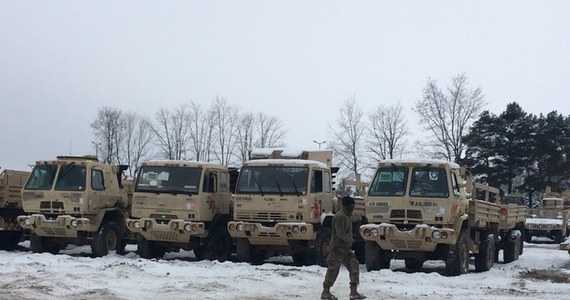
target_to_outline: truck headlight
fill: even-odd
[[[432,235],[432,239],[437,240],[439,240],[441,237],[441,232],[436,230],[437,231],[433,231],[431,237]]]
[[[78,226],[78,221],[77,219],[73,219],[70,221],[70,225],[75,228],[79,227]]]
[[[244,230],[244,225],[241,223],[237,224],[236,227],[237,231],[241,232],[242,231]]]
[[[378,236],[378,230],[376,229],[371,229],[370,231],[370,235],[374,237]]]
[[[140,222],[139,221],[135,221],[134,224],[134,228],[139,229],[140,229],[141,225],[140,227]]]
[[[30,218],[25,218],[24,220],[24,224],[29,226],[31,223]]]
[[[184,225],[184,230],[188,232],[189,232],[193,229],[192,228],[191,224],[188,223]]]

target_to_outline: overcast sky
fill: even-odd
[[[554,110],[570,116],[570,1],[203,1],[0,1],[0,168],[25,169],[39,159],[51,159],[58,155],[94,153],[91,124],[99,107],[109,106],[151,117],[161,107],[173,107],[191,100],[206,106],[218,95],[246,111],[265,112],[283,119],[288,132],[286,142],[290,148],[317,149],[315,141],[329,140],[329,126],[338,118],[339,108],[346,99],[353,97],[365,111],[401,101],[409,117],[408,123],[419,136],[415,113],[410,110],[420,97],[427,78],[433,78],[442,86],[447,85],[454,74],[467,73],[471,87],[481,87],[486,97],[486,109],[498,114],[511,102],[517,101],[526,112],[538,114]]]

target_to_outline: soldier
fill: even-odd
[[[321,299],[330,299],[334,300],[339,299],[330,293],[330,288],[334,283],[339,273],[340,265],[344,264],[349,271],[350,283],[350,299],[364,299],[367,297],[357,292],[357,286],[359,283],[359,264],[352,251],[351,248],[354,241],[352,227],[352,221],[351,217],[356,203],[352,197],[346,196],[342,200],[342,209],[336,213],[332,221],[331,251],[327,259],[328,268],[323,285],[323,290],[321,295]]]

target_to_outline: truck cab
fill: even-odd
[[[111,165],[99,162],[96,158],[89,156],[59,156],[56,160],[38,161],[21,192],[23,205],[23,209],[26,214],[18,217],[18,222],[22,228],[29,230],[31,234],[30,239],[32,251],[57,253],[68,244],[74,244],[79,245],[90,244],[95,256],[104,256],[111,250],[124,251],[124,243],[129,234],[124,225],[131,202],[132,193],[130,181],[124,181],[122,174],[128,166]]]
[[[301,264],[318,262],[323,265],[326,257],[326,247],[330,238],[330,220],[332,220],[333,196],[330,162],[333,153],[328,150],[328,156],[324,156],[324,162],[312,160],[309,153],[303,151],[289,155],[287,151],[271,149],[266,157],[256,152],[252,153],[253,157],[241,167],[236,188],[233,207],[233,221],[228,222],[228,229],[231,236],[236,239],[236,250],[240,261],[259,262],[270,256],[282,254],[292,255],[295,262]]]
[[[518,254],[522,253],[521,227],[526,211],[498,203],[499,189],[474,182],[467,170],[452,162],[437,160],[387,160],[380,162],[365,199],[366,217],[371,224],[360,226],[360,232],[366,243],[365,259],[368,271],[389,268],[391,259],[404,259],[407,269],[420,269],[426,260],[445,260],[448,275],[458,275],[467,272],[470,254],[474,254],[476,270],[485,271],[491,268],[495,259],[495,250],[506,249],[506,261],[512,256],[518,258]]]
[[[170,161],[153,161],[144,163],[138,172],[135,184],[132,211],[132,217],[126,221],[127,226],[137,237],[138,252],[141,257],[148,258],[162,257],[167,250],[174,249],[193,250],[198,258],[216,259],[222,261],[228,260],[233,250],[233,243],[227,231],[226,225],[230,217],[231,202],[230,179],[230,174],[227,167],[217,164],[192,161]]]
[[[23,235],[22,229],[17,221],[17,217],[24,213],[22,206],[21,190],[31,172],[12,170],[3,170],[0,174],[0,250],[12,250],[17,247]]]

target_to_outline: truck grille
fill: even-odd
[[[48,213],[51,212],[64,212],[64,203],[62,202],[42,201],[40,203],[40,212]]]
[[[390,216],[390,218],[407,218],[405,217],[412,219],[422,219],[422,212],[419,210],[405,210],[399,209],[397,210],[392,210]]]
[[[177,241],[178,237],[178,233],[176,232],[169,232],[157,231],[153,231],[151,230],[150,232],[156,240],[167,241]]]
[[[287,215],[286,213],[278,212],[267,212],[245,211],[238,211],[236,214],[238,220],[249,220],[272,221],[283,221],[287,220]]]
[[[45,233],[46,234],[52,236],[64,236],[66,230],[63,228],[42,228],[42,229]]]
[[[396,248],[401,249],[420,249],[422,245],[422,243],[421,241],[417,241],[409,240],[408,241],[399,239],[390,239],[390,241]]]

